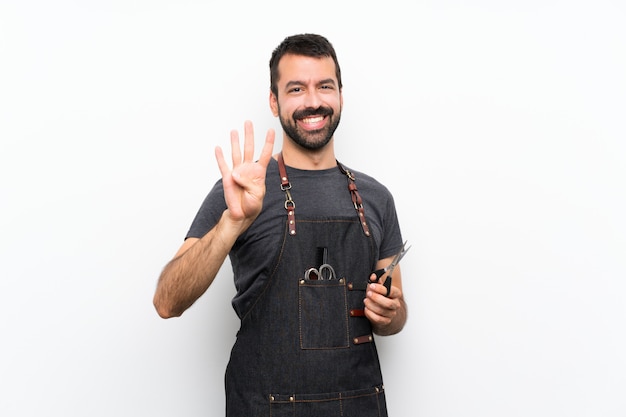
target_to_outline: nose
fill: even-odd
[[[317,89],[310,89],[306,92],[304,105],[309,108],[319,108],[322,102],[320,95]]]

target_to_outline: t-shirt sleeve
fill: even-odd
[[[380,260],[394,255],[400,250],[403,242],[397,213],[394,200],[392,195],[388,190],[387,192],[386,207],[384,207],[383,214],[383,233],[380,248]]]
[[[190,227],[185,237],[185,239],[192,237],[197,238],[201,238],[217,224],[227,206],[224,198],[222,182],[221,179],[215,183],[213,187],[205,198],[192,222]]]

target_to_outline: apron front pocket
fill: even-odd
[[[269,395],[270,405],[270,416],[276,417],[387,417],[383,386],[379,386],[370,388],[337,393],[303,394],[273,394]]]
[[[299,322],[300,344],[301,349],[325,349],[348,348],[349,344],[348,312],[347,305],[347,292],[344,278],[330,280],[301,280],[299,287]]]

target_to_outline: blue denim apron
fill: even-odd
[[[241,324],[226,372],[226,417],[358,417],[387,417],[384,389],[378,355],[369,320],[363,314],[365,291],[375,260],[373,238],[365,234],[359,217],[328,219],[295,219],[291,216],[285,226],[281,247],[268,249],[268,256],[273,256],[273,251],[279,251],[275,267],[265,287],[248,314],[242,318]],[[324,248],[327,255],[326,261],[335,270],[335,278],[305,279],[305,270],[311,267],[319,267],[319,248]]]

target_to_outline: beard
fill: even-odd
[[[296,144],[305,149],[314,151],[322,148],[327,145],[332,138],[340,122],[340,111],[335,118],[333,108],[321,106],[316,109],[312,108],[308,108],[294,112],[291,119],[284,117],[280,110],[280,106],[278,106],[279,119],[282,127],[287,136],[293,140]],[[311,131],[302,129],[297,125],[297,120],[315,115],[328,116],[331,122],[321,129]]]

